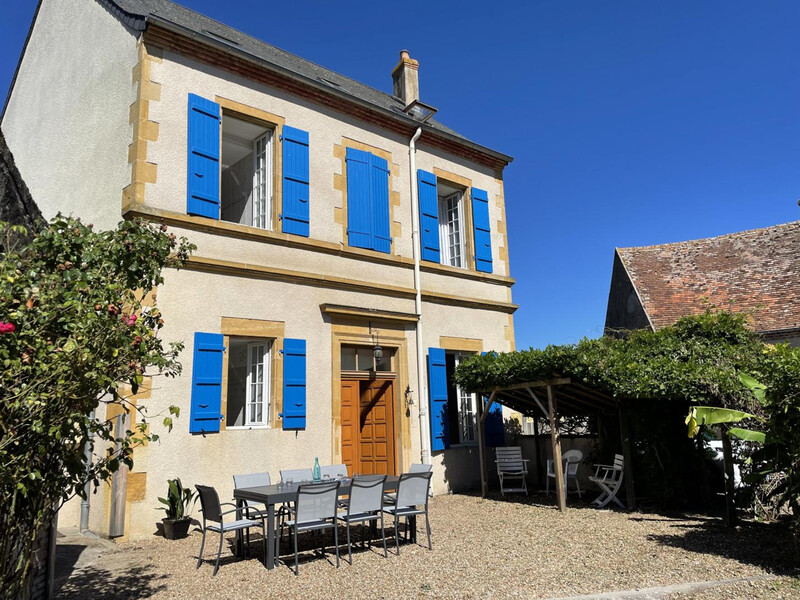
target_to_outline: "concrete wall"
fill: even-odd
[[[75,214],[103,229],[114,227],[120,218],[120,201],[122,189],[131,182],[127,154],[131,138],[129,108],[134,100],[135,88],[132,83],[132,71],[138,59],[135,37],[97,2],[84,0],[43,0],[2,122],[2,128],[19,169],[44,217],[49,219],[59,211]]]

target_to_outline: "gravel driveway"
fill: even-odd
[[[434,497],[430,506],[434,551],[422,546],[403,545],[400,556],[393,555],[391,539],[388,561],[376,548],[356,551],[352,567],[344,561],[338,570],[327,560],[308,552],[301,559],[299,578],[285,565],[268,573],[261,564],[260,544],[254,544],[249,560],[234,559],[226,543],[218,576],[212,578],[213,543],[207,544],[206,563],[194,570],[201,535],[194,531],[186,541],[168,541],[159,537],[120,544],[71,576],[60,592],[59,598],[129,599],[146,598],[318,598],[549,598],[777,573],[783,576],[780,580],[762,580],[754,584],[731,585],[699,594],[697,598],[800,598],[798,580],[791,577],[795,550],[787,532],[778,526],[747,523],[734,533],[724,529],[717,518],[696,515],[664,514],[571,508],[562,516],[552,507],[552,499],[542,496],[508,501],[460,495]],[[282,555],[293,562],[285,547]],[[421,528],[420,543],[425,539]]]

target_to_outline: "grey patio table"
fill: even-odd
[[[266,569],[273,569],[277,561],[275,554],[275,537],[276,533],[275,508],[276,504],[294,501],[297,497],[297,490],[300,485],[305,485],[312,482],[294,482],[289,484],[262,486],[246,488],[239,488],[234,490],[234,498],[238,508],[243,509],[245,501],[263,504],[267,507],[267,528]],[[384,492],[396,491],[399,480],[399,476],[387,476],[384,488]],[[352,483],[352,478],[340,480],[339,496],[348,496]],[[243,542],[241,531],[237,531],[236,546],[237,555],[241,555]]]

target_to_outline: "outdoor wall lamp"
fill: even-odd
[[[374,332],[374,340],[373,355],[376,363],[380,363],[383,357],[383,350],[379,343],[379,330],[375,329]],[[370,322],[369,324],[370,334],[373,335],[373,330]]]
[[[404,393],[407,407],[409,408],[413,406],[414,404],[413,392],[410,387],[410,385],[407,385],[407,386]]]

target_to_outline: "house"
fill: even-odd
[[[107,536],[150,536],[162,514],[156,510],[168,478],[216,486],[221,496],[231,498],[233,473],[269,471],[275,479],[281,469],[345,462],[352,473],[399,473],[413,462],[433,463],[435,494],[478,485],[479,459],[475,442],[478,399],[450,384],[452,368],[471,353],[514,349],[512,285],[509,269],[503,173],[511,158],[459,135],[433,118],[434,109],[420,100],[419,63],[404,51],[392,72],[392,94],[377,90],[302,59],[167,0],[41,0],[2,115],[2,129],[33,196],[47,219],[58,211],[75,214],[101,228],[113,228],[120,219],[138,217],[165,224],[198,245],[186,270],[167,272],[157,300],[165,316],[164,339],[185,341],[183,377],[149,380],[136,398],[154,415],[176,404],[182,409],[175,430],[134,454],[135,469],[118,473],[111,484],[90,497],[90,529]],[[77,501],[62,509],[60,525],[79,524]],[[502,443],[496,412],[486,437]],[[125,428],[131,417],[107,414]]]
[[[683,316],[701,314],[711,305],[751,315],[753,328],[768,342],[787,342],[795,346],[800,345],[800,257],[797,250],[800,246],[800,221],[714,237],[661,245],[616,249],[614,260],[605,327],[606,334],[615,334],[629,330],[648,328],[655,330],[672,324]]]

